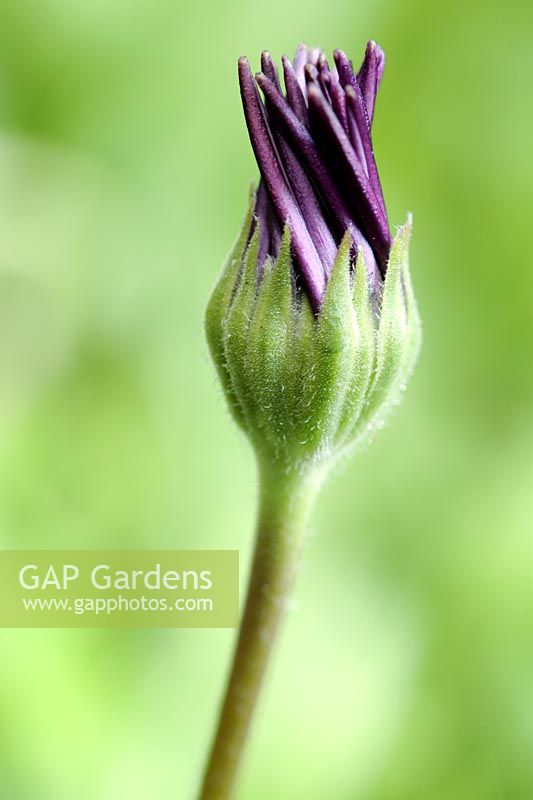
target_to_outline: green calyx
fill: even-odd
[[[393,243],[378,310],[369,288],[363,254],[360,248],[354,272],[350,265],[350,237],[347,233],[338,251],[319,314],[315,315],[304,292],[294,291],[289,228],[285,232],[277,261],[266,260],[262,276],[258,278],[259,225],[250,239],[253,209],[253,196],[243,226],[207,307],[206,330],[208,344],[234,418],[249,437],[261,462],[275,464],[287,471],[331,464],[337,457],[364,443],[385,421],[392,408],[398,403],[416,362],[421,342],[421,325],[409,275],[408,254],[411,220],[399,229]]]

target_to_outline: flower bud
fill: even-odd
[[[234,418],[248,436],[261,460],[278,463],[287,470],[328,463],[362,442],[383,423],[400,396],[417,358],[422,332],[409,274],[408,257],[411,219],[391,237],[371,143],[371,124],[384,58],[378,46],[371,42],[357,76],[342,51],[335,52],[336,66],[330,70],[322,52],[300,46],[293,65],[284,57],[286,96],[281,91],[276,69],[268,53],[262,55],[262,72],[253,80],[246,59],[239,59],[241,91],[250,136],[261,173],[260,187],[252,195],[243,227],[210,300],[205,318],[208,343]],[[266,101],[262,103],[256,85],[260,85]]]

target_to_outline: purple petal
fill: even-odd
[[[272,116],[272,104],[267,96],[266,101],[267,116],[272,135],[290,187],[295,197],[312,240],[318,253],[326,274],[329,275],[336,256],[337,246],[329,229],[322,209],[311,182],[300,162],[287,142],[282,132],[278,129]],[[260,79],[262,73],[258,73],[256,80]],[[279,92],[282,103],[286,101]]]
[[[322,54],[321,48],[315,47],[313,48],[307,48],[307,63],[312,65],[316,68],[319,60]]]
[[[347,86],[345,92],[348,110],[353,116],[355,124],[360,140],[364,156],[368,176],[374,193],[380,204],[381,209],[386,220],[386,212],[381,185],[373,151],[370,130],[370,126],[363,97],[360,89],[357,84],[355,88],[351,86]]]
[[[304,68],[304,74],[306,85],[306,91],[310,83],[318,83],[318,71],[315,65],[311,63],[307,63]]]
[[[325,271],[326,275],[330,274],[337,252],[337,246],[329,229],[322,209],[310,181],[300,163],[285,140],[279,134],[279,142],[278,146],[290,185],[294,193],[307,228]]]
[[[356,78],[353,71],[353,67],[352,63],[343,51],[339,49],[334,51],[334,59],[338,72],[340,84],[344,90],[347,85],[354,85],[356,82]]]
[[[305,93],[305,84],[304,69],[308,56],[308,46],[302,43],[298,46],[293,63],[295,73],[302,92]]]
[[[385,54],[379,45],[373,41],[369,41],[367,45],[364,59],[360,69],[357,75],[357,82],[359,85],[367,108],[370,124],[371,126],[374,114],[376,97],[380,82],[383,74],[385,62]]]
[[[270,52],[265,50],[261,55],[261,68],[263,73],[273,82],[277,89],[281,92],[281,88],[278,76],[277,68],[274,63],[271,56]]]
[[[369,175],[369,172],[361,135],[355,116],[352,110],[347,108],[347,114],[348,134],[352,145],[367,175]],[[346,99],[348,88],[348,86],[344,96]]]
[[[317,65],[318,81],[321,88],[325,96],[331,103],[331,99],[329,89],[329,68],[327,60],[324,54],[321,52]]]
[[[379,295],[380,271],[378,266],[372,249],[359,230],[353,225],[351,231],[355,249],[355,256],[357,256],[358,249],[361,248],[363,252],[365,262],[365,266],[368,278],[372,286],[373,291],[375,295]]]
[[[255,229],[255,225],[259,224],[260,233],[258,259],[258,276],[261,277],[263,270],[265,260],[269,254],[274,258],[278,257],[281,240],[281,230],[278,222],[264,181],[260,180],[259,186],[256,195],[254,214],[254,224],[251,230],[251,236]]]
[[[272,113],[276,115],[279,123],[292,147],[296,156],[303,161],[308,171],[318,186],[326,203],[331,210],[337,222],[337,231],[340,239],[348,228],[352,220],[350,213],[340,193],[318,151],[310,133],[279,94],[271,82],[264,76],[259,75],[256,80],[267,98],[271,101]]]
[[[301,122],[307,126],[308,123],[307,108],[306,102],[292,64],[286,56],[282,56],[282,60],[284,73],[284,79],[288,101],[292,109]]]
[[[336,74],[331,71],[328,76],[328,84],[332,107],[336,115],[346,132],[348,132],[348,123],[345,94],[341,87]]]
[[[345,93],[346,93],[349,87],[361,94],[353,69],[352,63],[342,50],[335,50],[334,56],[339,76],[340,83]],[[348,117],[348,131],[351,143],[361,163],[368,175],[368,167],[361,134],[355,117],[352,112]]]
[[[257,90],[247,59],[242,57],[239,61],[239,78],[244,111],[250,138],[256,159],[281,225],[288,224],[291,231],[291,243],[313,306],[317,310],[320,305],[325,286],[325,276],[323,267],[294,197],[289,187],[279,159],[265,115],[265,111]],[[276,95],[276,87],[270,82]]]
[[[325,149],[333,155],[342,176],[349,179],[348,184],[351,188],[350,195],[355,219],[360,220],[363,231],[376,252],[381,268],[385,269],[391,242],[389,228],[379,202],[375,195],[369,180],[341,124],[317,87],[310,84],[308,91],[309,107],[311,126],[317,130],[325,142]]]

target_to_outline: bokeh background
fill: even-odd
[[[533,8],[529,2],[388,0],[188,3],[164,0],[2,0],[0,15],[0,546],[21,548],[128,547],[239,548],[245,567],[250,552],[256,485],[252,454],[230,421],[207,354],[202,327],[204,304],[240,223],[255,168],[242,118],[234,67],[242,52],[258,62],[260,49],[291,53],[300,40],[346,49],[358,62],[368,37],[379,41],[389,56],[375,121],[375,144],[391,218],[397,224],[414,212],[413,273],[425,326],[424,353],[401,409],[375,444],[343,469],[322,495],[292,609],[270,674],[238,792],[239,800],[524,800],[533,797],[533,399],[532,140]],[[8,800],[142,800],[193,800],[233,640],[233,631],[29,631],[0,631],[0,792]]]

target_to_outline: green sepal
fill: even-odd
[[[407,325],[407,333],[405,349],[404,373],[406,382],[411,375],[419,357],[422,343],[422,325],[418,307],[415,297],[410,274],[409,251],[409,243],[412,227],[412,216],[409,215],[405,226],[407,241],[405,247],[405,253],[402,263],[402,279],[404,290],[404,299],[406,307]]]
[[[308,397],[309,417],[306,448],[311,456],[319,460],[328,456],[332,451],[350,386],[357,341],[357,326],[350,282],[350,251],[352,242],[351,235],[347,232],[340,246],[327,285],[321,308],[315,324],[313,347],[313,370],[312,395]]]
[[[359,247],[354,277],[353,298],[357,335],[357,341],[350,379],[350,385],[338,430],[337,441],[340,446],[344,445],[352,439],[357,429],[357,424],[364,406],[375,368],[377,323],[370,290],[363,250]]]
[[[247,379],[253,388],[250,413],[254,415],[254,438],[259,442],[265,440],[277,458],[286,438],[286,429],[290,412],[286,399],[286,380],[291,349],[289,345],[294,314],[292,297],[290,234],[287,226],[284,232],[279,256],[273,264],[267,264],[259,288],[248,332],[246,352]]]
[[[220,380],[228,401],[230,411],[239,425],[243,425],[242,413],[234,396],[227,367],[225,362],[223,325],[234,295],[236,283],[241,270],[243,257],[249,237],[255,202],[255,192],[252,187],[250,192],[249,205],[239,234],[223,266],[222,273],[211,294],[205,313],[205,326],[207,343]]]
[[[259,246],[260,226],[259,221],[244,255],[241,272],[238,277],[237,286],[233,299],[222,324],[222,342],[225,366],[230,379],[231,395],[237,409],[238,419],[247,427],[253,423],[253,409],[254,391],[247,374],[247,336],[257,292],[257,266]]]
[[[412,222],[410,216],[406,224],[399,228],[392,246],[384,283],[377,340],[376,363],[373,377],[357,427],[356,435],[359,443],[381,428],[394,406],[398,404],[419,352],[421,341],[421,326],[410,279],[408,258]]]
[[[287,360],[286,393],[286,403],[290,416],[288,436],[293,457],[298,464],[305,461],[311,445],[310,434],[312,427],[314,399],[316,388],[316,374],[315,351],[316,317],[306,293],[301,293],[294,306],[291,328],[290,349]]]

